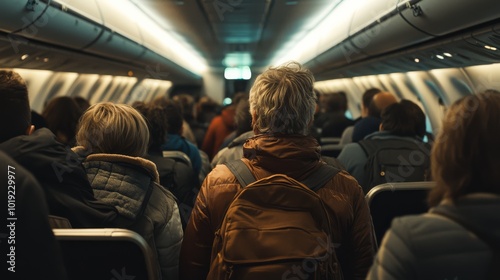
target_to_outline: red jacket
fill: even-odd
[[[336,251],[345,279],[364,279],[372,263],[376,248],[373,233],[373,227],[368,207],[364,198],[363,191],[354,178],[342,170],[317,192],[327,206],[333,229],[333,242],[340,245]],[[226,210],[237,192],[241,188],[235,177],[225,165],[218,165],[207,177],[200,190],[185,233],[181,251],[180,270],[181,279],[206,279],[210,265],[211,251],[215,233],[223,218]],[[321,165],[319,145],[314,138],[305,136],[291,135],[277,137],[266,135],[258,135],[248,140],[244,145],[244,161],[250,168],[255,177],[259,179],[275,173],[282,173],[300,181],[306,178]]]
[[[234,120],[235,112],[235,107],[226,107],[219,116],[214,117],[209,126],[205,135],[203,143],[201,149],[206,152],[210,159],[211,160],[216,154],[219,150],[224,140],[231,132],[235,130],[235,124]]]

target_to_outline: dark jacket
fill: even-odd
[[[198,179],[193,170],[190,166],[183,162],[168,158],[155,154],[150,154],[145,157],[156,165],[160,178],[160,184],[169,190],[176,197],[179,208],[182,221],[184,226],[186,225],[195,201],[196,196],[199,190],[200,185]]]
[[[500,239],[500,216],[496,213],[500,212],[500,196],[486,193],[475,193],[460,198],[454,205],[449,201],[444,202],[426,214],[409,216],[394,219],[390,230],[386,233],[379,251],[367,279],[372,280],[380,279],[387,280],[403,279],[407,280],[418,279],[449,279],[470,280],[485,279],[492,257],[492,252],[488,245],[456,223],[444,217],[432,213],[436,208],[447,207],[464,218],[471,223],[496,237],[497,243]]]
[[[364,279],[367,272],[373,260],[375,248],[371,218],[361,188],[351,176],[342,170],[328,183],[317,192],[323,200],[328,209],[334,231],[333,236],[333,242],[339,246],[336,251],[345,279]],[[237,192],[241,188],[235,177],[225,165],[218,165],[207,177],[202,186],[186,230],[181,252],[180,272],[182,279],[205,279],[209,269],[214,233],[224,217],[225,211]],[[247,141],[244,145],[244,161],[257,179],[263,178],[276,173],[282,173],[300,181],[306,178],[322,164],[320,160],[319,146],[315,138],[303,136],[281,136],[257,135]]]
[[[66,273],[60,248],[49,225],[48,216],[48,209],[42,188],[32,175],[24,168],[3,152],[0,152],[0,166],[2,170],[0,177],[2,183],[1,188],[2,210],[7,216],[2,215],[4,223],[0,232],[6,234],[0,243],[2,270],[2,274],[8,277],[5,279],[32,279],[35,272],[38,279],[49,279],[60,280],[67,279]],[[14,246],[15,261],[10,262],[10,256],[6,256],[11,253],[11,246]],[[10,207],[7,206],[10,201]]]
[[[113,227],[121,219],[114,207],[101,202],[95,198],[85,172],[77,155],[70,149],[56,141],[54,134],[46,128],[36,130],[32,135],[26,135],[15,137],[0,144],[0,149],[9,155],[34,175],[42,187],[45,193],[50,214],[67,218],[75,228],[90,227]]]
[[[379,118],[378,118],[370,116],[363,118],[354,124],[354,127],[352,135],[352,142],[358,142],[365,138],[367,136],[375,132],[379,131],[379,128],[381,121]]]
[[[321,137],[336,137],[340,138],[344,130],[348,127],[354,125],[354,121],[346,117],[343,112],[339,112],[335,113],[331,112],[332,113],[324,113],[329,118],[322,124],[322,128]]]

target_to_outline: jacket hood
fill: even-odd
[[[316,168],[320,162],[320,147],[317,141],[313,137],[300,135],[268,134],[260,134],[247,140],[243,146],[243,153],[245,158],[249,160],[254,167],[265,169],[273,173],[281,173],[299,179],[305,178],[310,172]]]
[[[463,196],[454,202],[450,200],[444,200],[437,206],[430,209],[430,213],[439,208],[444,208],[459,215],[471,224],[481,229],[484,229],[484,232],[490,232],[496,236],[500,237],[500,225],[500,216],[493,214],[500,212],[500,196],[489,193],[474,193]]]
[[[243,145],[246,141],[248,139],[254,136],[255,136],[253,131],[249,131],[240,135],[234,139],[228,144],[228,148],[232,148],[231,147]]]
[[[152,184],[159,183],[159,178],[155,164],[148,160],[142,158],[113,154],[92,154],[87,156],[83,164],[87,172],[87,176],[94,191],[95,197],[107,204],[115,206],[119,213],[125,217],[130,219],[134,219],[140,210],[147,190]],[[80,147],[76,147],[76,151],[82,151]]]

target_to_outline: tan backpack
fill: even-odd
[[[322,200],[315,192],[340,171],[325,164],[302,183],[282,174],[273,175],[256,181],[249,169],[242,160],[225,163],[236,177],[242,186],[227,210],[220,227],[215,233],[210,270],[207,279],[250,279],[255,280],[278,279],[343,279],[333,245],[329,217]]]

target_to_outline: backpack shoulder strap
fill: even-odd
[[[458,214],[445,207],[437,207],[432,209],[431,213],[443,216],[456,223],[460,225],[465,229],[470,232],[474,234],[482,241],[488,245],[491,249],[493,254],[492,257],[492,261],[487,273],[487,279],[497,279],[500,271],[500,240],[494,236],[483,229],[478,228],[478,227]]]
[[[376,145],[375,141],[367,140],[362,140],[358,142],[358,143],[368,157],[376,152],[378,148],[378,145]]]
[[[235,176],[242,187],[245,187],[255,181],[255,177],[254,176],[246,165],[242,160],[233,160],[235,161],[230,161],[225,163],[225,164],[228,168]]]
[[[327,164],[323,164],[322,166],[307,178],[301,182],[315,192],[321,188],[327,182],[341,170]],[[240,184],[244,187],[254,182],[255,178],[246,165],[242,160],[236,160],[225,163],[228,168],[235,176]]]
[[[315,192],[325,185],[332,178],[338,173],[340,172],[340,169],[334,167],[326,164],[320,165],[322,166],[307,178],[301,182]]]

